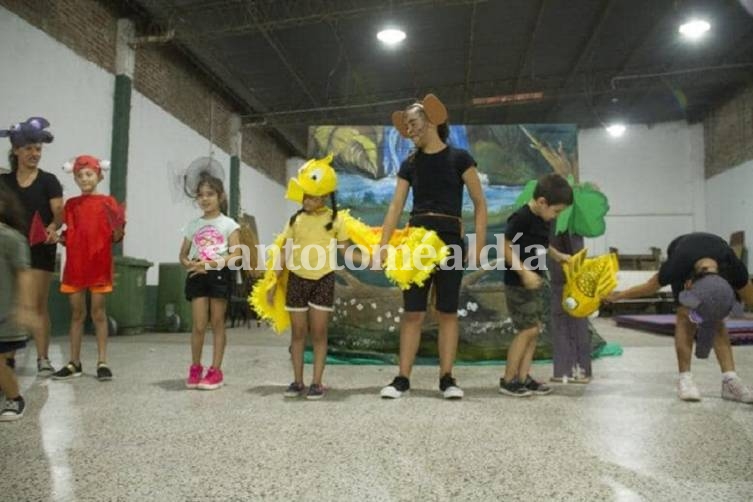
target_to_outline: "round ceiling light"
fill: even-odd
[[[393,46],[398,44],[403,41],[406,37],[406,33],[404,31],[397,29],[392,28],[388,29],[385,29],[378,32],[377,35],[378,40],[384,44],[389,46]]]
[[[621,123],[613,123],[606,127],[606,130],[611,137],[618,138],[623,136],[626,130],[626,126]]]
[[[697,40],[704,36],[710,29],[710,23],[704,20],[697,19],[693,19],[679,26],[679,32],[685,37],[691,40]]]

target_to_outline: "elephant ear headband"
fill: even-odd
[[[448,113],[444,104],[440,101],[438,97],[432,94],[427,94],[424,98],[414,104],[421,107],[427,117],[429,122],[438,126],[448,121]],[[393,112],[392,117],[392,122],[394,126],[403,137],[408,138],[407,127],[405,120],[405,111],[401,110]]]

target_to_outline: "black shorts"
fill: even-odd
[[[0,354],[10,353],[25,348],[27,344],[27,341],[23,340],[21,341],[0,341]]]
[[[57,244],[38,244],[30,248],[31,268],[51,272],[55,272],[56,252]]]
[[[439,266],[421,287],[413,286],[403,292],[403,300],[404,310],[408,312],[423,312],[427,311],[428,296],[431,284],[434,285],[436,298],[435,307],[437,311],[444,313],[454,313],[458,312],[460,289],[464,272],[462,268],[443,269]],[[459,234],[438,232],[440,237],[446,245],[459,245],[463,251],[463,259],[467,250],[463,239]],[[449,260],[452,266],[454,260]]]
[[[287,311],[300,312],[304,312],[312,308],[317,310],[330,311],[334,310],[335,273],[331,272],[317,280],[304,279],[291,272],[288,278],[285,307]]]
[[[192,301],[193,299],[205,297],[229,300],[231,295],[234,275],[232,270],[226,268],[218,270],[208,270],[206,274],[201,274],[186,278],[185,289],[185,296],[188,301]]]

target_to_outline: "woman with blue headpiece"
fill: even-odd
[[[11,149],[8,156],[12,172],[0,176],[9,189],[16,193],[24,208],[31,255],[32,292],[36,314],[44,327],[35,338],[38,374],[42,376],[50,376],[55,371],[49,360],[50,326],[48,307],[49,286],[55,268],[57,231],[62,222],[63,199],[62,187],[56,176],[39,168],[43,143],[51,143],[55,137],[47,130],[49,122],[41,117],[33,117],[0,131],[0,137],[10,137]],[[12,357],[8,362],[11,367],[16,364]]]

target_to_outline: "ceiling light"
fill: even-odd
[[[691,40],[696,40],[701,38],[704,34],[710,30],[710,25],[707,21],[698,19],[693,19],[679,26],[679,33]]]
[[[613,123],[606,127],[606,130],[610,136],[616,138],[620,137],[624,134],[626,130],[626,126],[621,123]]]
[[[384,44],[389,46],[393,46],[401,42],[406,38],[406,34],[404,31],[397,29],[385,29],[377,33],[377,38]]]

